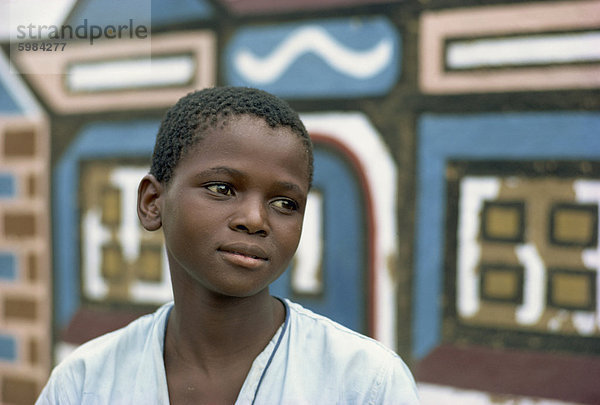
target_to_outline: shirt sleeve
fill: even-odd
[[[378,387],[377,392],[370,404],[377,405],[418,405],[420,402],[415,382],[411,372],[401,358],[394,356],[390,361],[380,380],[377,383]]]
[[[46,385],[42,391],[35,404],[36,405],[79,405],[85,402],[82,395],[83,371],[79,372],[75,366],[59,365],[52,373]]]

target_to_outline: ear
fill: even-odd
[[[154,231],[159,229],[162,225],[160,203],[160,198],[164,189],[163,184],[158,181],[152,174],[147,174],[141,179],[138,189],[137,211],[140,222],[145,229],[149,231]]]

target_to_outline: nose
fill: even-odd
[[[240,199],[235,213],[232,217],[229,225],[231,229],[242,232],[246,232],[250,234],[256,234],[262,236],[267,236],[270,232],[267,209],[263,199],[258,196],[247,196],[246,198]]]

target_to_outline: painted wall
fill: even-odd
[[[0,138],[0,396],[2,403],[31,403],[41,388],[41,383],[47,377],[52,361],[52,342],[50,338],[52,302],[52,271],[51,260],[49,200],[50,184],[50,135],[48,118],[28,92],[20,77],[11,73],[8,59],[0,53]]]
[[[44,38],[1,31],[0,78],[0,403],[30,404],[43,385],[52,366],[80,343],[123,325],[172,298],[161,235],[144,231],[138,223],[134,207],[137,183],[147,169],[156,131],[165,109],[191,90],[216,85],[242,85],[262,88],[286,99],[299,111],[315,143],[315,178],[298,253],[287,272],[272,286],[272,294],[288,297],[384,343],[401,354],[415,372],[424,404],[487,403],[524,403],[541,398],[547,403],[599,403],[600,391],[594,377],[600,374],[600,207],[600,2],[594,0],[561,2],[495,1],[483,7],[479,1],[344,0],[253,2],[136,0],[129,2],[64,0],[60,10],[41,14],[11,8],[0,14],[12,16],[7,26],[56,24],[57,33],[46,29]],[[87,27],[87,34],[67,40],[61,27]]]

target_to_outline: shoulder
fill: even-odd
[[[336,344],[332,347],[328,347],[328,349],[334,349],[349,354],[357,354],[365,352],[372,356],[379,358],[399,358],[396,353],[381,343],[371,338],[350,329],[324,316],[315,313],[299,304],[287,300],[288,306],[290,310],[290,319],[291,327],[298,329],[293,332],[310,339],[317,338],[322,341]]]
[[[76,349],[59,364],[58,368],[82,361],[89,362],[106,360],[112,353],[124,351],[125,348],[126,353],[133,353],[128,349],[140,347],[140,339],[150,339],[152,330],[167,317],[168,312],[172,306],[172,302],[164,305],[153,313],[140,317],[124,327],[91,340],[80,346]]]
[[[164,329],[164,322],[173,303],[162,305],[156,312],[140,317],[121,329],[111,332],[89,341],[78,347],[56,366],[52,372],[49,380],[40,397],[41,404],[44,397],[53,399],[49,403],[56,403],[58,399],[63,399],[57,403],[79,403],[81,394],[86,390],[95,386],[110,385],[118,378],[111,370],[117,372],[121,370],[126,373],[127,364],[134,364],[138,361],[128,361],[139,356],[148,347],[160,328]]]
[[[308,362],[319,365],[321,373],[340,387],[345,387],[344,391],[358,396],[345,399],[368,403],[414,404],[418,403],[415,383],[410,370],[398,354],[381,343],[373,339],[356,332],[326,317],[317,314],[293,302],[287,301],[290,312],[289,324],[291,340],[290,345],[291,351],[299,351],[299,356]]]

